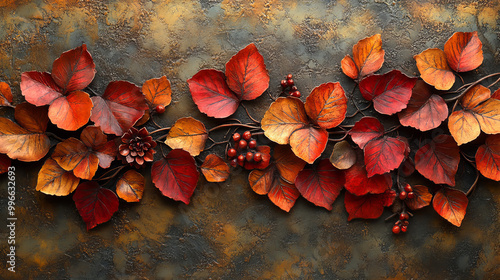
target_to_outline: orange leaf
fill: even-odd
[[[39,133],[45,133],[49,119],[47,113],[48,115],[48,107],[44,106],[38,107],[26,102],[22,102],[24,103],[18,104],[15,108],[15,118],[18,123],[23,127],[28,130],[32,132]]]
[[[274,102],[270,106],[266,112],[261,122],[262,128],[264,131],[266,137],[279,144],[289,144],[289,139],[293,132],[304,127],[304,126],[308,124],[308,121],[304,105],[299,99],[290,97],[285,98],[279,98]]]
[[[118,181],[116,185],[116,192],[119,197],[128,202],[139,202],[142,198],[144,190],[145,183],[144,178],[141,174],[134,170],[130,170],[125,173],[122,176]]]
[[[48,136],[43,133],[32,132],[19,126],[10,120],[5,118],[0,118],[0,152],[8,155],[11,159],[15,159],[23,161],[38,161],[46,155],[50,148],[50,141]]]
[[[460,72],[465,72],[473,70],[480,66],[483,61],[482,42],[478,39],[477,31],[472,32],[457,32],[452,35],[445,44],[444,49],[449,66],[455,71]]]
[[[439,49],[435,48],[433,49],[428,49],[413,57],[416,61],[417,67],[421,75],[421,78],[427,83],[433,86],[439,90],[446,90],[450,89],[453,85],[455,81],[455,76],[449,67],[446,60],[445,52]]]
[[[485,177],[496,181],[500,181],[500,134],[492,135],[487,137],[484,145],[480,146],[477,151],[475,157],[477,168],[481,173]]]
[[[344,170],[348,169],[353,166],[356,162],[356,155],[355,151],[347,141],[342,141],[335,144],[331,155],[329,160],[337,169]]]
[[[165,143],[173,149],[182,149],[188,152],[193,156],[196,156],[200,154],[200,152],[204,150],[206,140],[208,136],[206,129],[203,123],[191,117],[187,117],[176,120],[176,122],[170,130],[166,139]]]
[[[444,187],[437,192],[434,196],[433,202],[433,206],[436,212],[455,226],[460,227],[463,219],[466,213],[466,209],[468,204],[468,199],[466,195],[462,191],[450,188]]]
[[[251,171],[248,178],[250,186],[254,192],[260,195],[264,195],[268,194],[274,181],[275,173],[275,166],[273,165],[263,170],[256,169]]]
[[[429,191],[427,187],[420,185],[416,185],[412,187],[412,192],[414,193],[414,197],[410,199],[410,198],[405,199],[405,202],[408,207],[413,210],[421,209],[422,208],[429,205],[432,199],[432,195]]]
[[[10,86],[6,83],[4,82],[0,82],[0,106],[12,106],[11,104],[13,101],[13,97]]]
[[[152,110],[156,108],[156,106],[161,105],[167,107],[171,102],[171,85],[169,81],[165,76],[161,76],[163,77],[148,80],[143,84],[142,89],[142,93],[144,94],[149,106]]]
[[[205,177],[208,182],[224,182],[229,176],[230,167],[224,161],[223,159],[218,156],[214,154],[209,154],[205,159],[201,167],[201,170]]]
[[[448,126],[453,137],[459,146],[460,145],[472,141],[479,136],[481,131],[480,126],[478,121],[471,112],[460,110],[452,113],[449,117],[448,122]]]
[[[82,132],[80,136],[81,141],[88,147],[92,149],[94,154],[96,155],[99,160],[99,166],[103,168],[109,168],[112,162],[117,154],[117,145],[115,141],[107,141],[107,136],[103,133],[99,127],[93,126],[87,126]]]
[[[328,132],[323,128],[318,129],[311,126],[294,131],[290,137],[290,145],[294,154],[308,163],[311,164],[319,157],[320,157],[326,146],[328,142]]]
[[[98,168],[99,159],[92,151],[92,150],[79,140],[74,138],[69,138],[58,144],[51,156],[61,167],[67,171],[73,171],[73,174],[77,177],[83,179],[91,180]]]
[[[277,206],[288,213],[294,205],[297,199],[300,195],[300,193],[294,185],[289,183],[285,181],[280,177],[275,177],[274,183],[269,191],[268,196],[271,201]]]
[[[347,109],[347,99],[344,90],[338,81],[337,83],[326,83],[314,88],[310,95],[306,98],[305,109],[307,114],[312,120],[316,124],[323,128],[329,129],[338,126],[344,120]]]
[[[296,156],[292,151],[289,145],[275,145],[273,157],[275,161],[276,168],[277,168],[279,173],[284,180],[290,183],[294,183],[296,178],[298,174],[305,166],[306,162]]]
[[[80,179],[74,176],[72,172],[64,170],[54,159],[48,158],[45,162],[40,171],[39,171],[37,183],[36,190],[46,194],[60,196],[65,196],[73,192],[77,187]]]
[[[88,122],[90,117],[93,104],[88,94],[82,91],[75,91],[66,96],[59,97],[52,102],[49,108],[48,116],[52,122],[62,129],[72,131],[77,130]]]
[[[359,41],[353,48],[353,58],[346,56],[341,63],[342,69],[345,74],[353,79],[361,80],[362,78],[375,72],[381,68],[383,64],[385,52],[382,48],[382,42],[380,33],[366,38]]]

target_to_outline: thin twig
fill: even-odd
[[[351,92],[350,95],[352,103],[353,103],[357,110],[353,115],[349,116],[348,117],[348,118],[353,117],[359,113],[360,113],[364,116],[366,116],[363,112],[363,110],[366,110],[369,106],[363,109],[360,109],[358,105],[354,100],[354,98],[353,96],[356,89],[358,85],[357,83]]]
[[[106,172],[97,179],[94,180],[100,181],[107,180],[112,178],[116,176],[122,169],[126,167],[126,165],[123,165],[116,168],[110,170]],[[111,172],[115,171],[112,175],[105,177],[104,176]]]
[[[497,79],[497,80],[488,86],[488,88],[492,87],[494,85],[499,82],[500,82],[500,78]]]
[[[171,127],[166,127],[162,128],[155,130],[149,133],[152,134],[159,132],[166,131],[171,129]]]
[[[392,132],[400,128],[401,126],[402,125],[397,125],[393,127],[386,131],[385,134],[391,133]]]
[[[477,185],[477,183],[479,179],[479,172],[476,168],[476,178],[474,182],[469,189],[466,194],[466,196],[469,196],[475,188]]]
[[[99,96],[91,87],[87,87],[87,88],[91,93],[91,94],[95,96]]]
[[[230,127],[244,127],[254,129],[259,129],[259,127],[248,124],[232,123],[230,124],[224,124],[214,127],[207,131],[209,132],[209,133],[213,131],[221,128]]]
[[[152,117],[151,115],[150,119],[155,126],[160,129],[163,128],[161,126],[156,123]]]
[[[387,221],[388,221],[393,218],[397,215],[400,215],[398,213],[394,213],[392,214],[388,217],[384,220]]]
[[[244,108],[244,109],[249,118],[255,123],[258,124],[260,124],[260,122],[253,118],[250,114],[248,110],[244,104],[242,103],[239,104]]]
[[[489,78],[500,75],[500,71],[499,73],[496,73],[488,75],[472,83],[467,84],[468,86],[458,95],[454,97],[447,99],[445,99],[445,102],[450,102],[456,100],[460,98],[473,87],[483,81]],[[466,84],[455,91],[449,93],[456,93],[460,91]]]
[[[345,139],[348,135],[348,133],[344,133],[346,134],[342,137],[338,139],[335,139],[329,138],[328,141],[335,142],[339,142]]]
[[[46,136],[47,134],[48,136],[56,139],[62,142],[66,139],[64,139],[51,132],[46,132]]]
[[[459,77],[463,85],[465,83],[462,77],[462,76],[457,73],[454,74]]]
[[[210,146],[204,149],[204,151],[210,150],[212,148],[217,145],[228,143],[229,143],[229,140],[222,141],[218,142],[216,142],[211,139],[213,142]]]

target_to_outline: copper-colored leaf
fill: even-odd
[[[375,175],[369,178],[368,178],[367,174],[366,169],[363,163],[362,155],[358,153],[356,163],[350,168],[345,171],[345,188],[351,193],[355,195],[360,196],[367,194],[378,194],[383,193],[387,190],[392,187],[392,179],[389,173],[379,175]]]
[[[462,191],[450,188],[444,187],[437,192],[434,196],[432,203],[435,210],[438,214],[447,220],[455,226],[460,227],[463,219],[466,213],[466,209],[468,204],[468,200],[466,195]]]
[[[67,171],[72,171],[76,177],[83,179],[91,180],[98,168],[99,159],[97,157],[92,151],[92,149],[79,140],[74,138],[69,138],[58,144],[51,156],[61,167]]]
[[[407,106],[407,108],[398,114],[400,122],[403,126],[410,126],[423,131],[427,131],[438,127],[448,116],[448,108],[443,98],[436,94],[431,94],[430,86],[419,79],[416,83],[413,89],[411,98]]]
[[[38,107],[26,102],[22,102],[24,103],[18,104],[15,108],[15,118],[17,122],[24,128],[32,132],[39,133],[43,133],[46,131],[49,120],[48,115],[48,107],[44,106]]]
[[[50,141],[48,136],[43,133],[32,132],[19,126],[10,120],[5,118],[0,118],[0,152],[8,155],[11,159],[15,159],[23,161],[38,161],[46,155],[50,148]]]
[[[3,154],[0,154],[0,174],[6,173],[11,165],[11,159],[7,156]]]
[[[271,201],[277,206],[288,213],[294,205],[297,199],[300,195],[300,193],[294,185],[284,181],[281,177],[277,176],[274,181],[269,191],[268,196]]]
[[[123,81],[116,81],[109,83],[103,96],[95,96],[91,98],[94,104],[94,105],[90,119],[106,133],[120,136],[129,129],[143,116],[144,112],[148,107],[145,102],[145,99],[140,90],[137,86],[129,82]]]
[[[420,209],[430,204],[433,196],[432,195],[429,191],[427,187],[420,185],[414,185],[416,186],[412,186],[412,192],[414,193],[414,197],[412,198],[407,198],[404,200],[406,204],[411,210],[415,210]]]
[[[367,143],[364,148],[364,159],[368,176],[371,177],[376,174],[383,174],[399,167],[405,157],[406,144],[397,138],[384,136],[378,139],[374,139]]]
[[[343,188],[345,182],[344,173],[332,166],[328,159],[322,159],[316,167],[312,169],[303,169],[298,175],[295,181],[296,188],[297,188],[304,198],[318,206],[323,207],[329,210],[332,210],[332,205],[335,200]]]
[[[349,135],[350,135],[354,143],[356,143],[362,150],[366,144],[373,139],[383,136],[384,132],[384,128],[378,119],[371,117],[364,117],[356,122],[353,128],[349,131]]]
[[[444,50],[449,65],[454,71],[461,72],[465,72],[473,70],[480,66],[483,61],[482,42],[479,40],[477,31],[472,32],[457,32],[452,35],[444,45]]]
[[[392,190],[388,190],[384,193],[380,194],[369,194],[361,196],[357,196],[350,193],[351,192],[346,192],[344,202],[346,210],[349,213],[348,220],[349,221],[356,218],[369,219],[374,219],[378,218],[382,215],[384,208],[390,206],[393,202],[396,196],[395,192]]]
[[[54,100],[62,96],[62,89],[56,84],[52,78],[50,73],[42,72],[30,71],[32,72],[25,72],[21,74],[21,81],[20,86],[22,95],[25,97],[26,101],[36,106],[40,106],[47,105],[51,104]]]
[[[13,97],[10,86],[6,83],[4,82],[0,82],[0,106],[12,106],[13,98]]]
[[[264,169],[268,167],[270,162],[271,157],[270,152],[271,152],[271,148],[269,146],[265,145],[260,145],[255,149],[256,151],[261,153],[262,157],[262,161],[256,162],[253,160],[249,161],[245,161],[243,167],[248,170],[259,169]]]
[[[161,77],[148,80],[144,83],[142,87],[142,91],[149,105],[150,109],[155,109],[159,105],[167,107],[171,102],[171,95],[172,93],[171,89],[171,85],[169,81],[165,75]]]
[[[166,139],[165,143],[173,149],[182,149],[188,152],[193,156],[196,156],[200,154],[200,152],[204,150],[206,140],[208,136],[206,129],[203,123],[191,117],[185,117],[177,120],[170,130]]]
[[[347,99],[344,90],[338,81],[337,83],[326,83],[314,88],[306,100],[305,109],[307,114],[313,122],[323,128],[329,129],[338,126],[345,118],[347,110]]]
[[[65,196],[73,192],[77,187],[80,179],[74,176],[72,172],[64,170],[54,159],[48,158],[40,170],[38,174],[36,189],[38,191],[40,191],[46,194],[60,196]]]
[[[226,69],[225,74],[227,78],[227,84],[232,91],[238,96],[239,100],[252,100],[262,95],[269,86],[270,78],[262,56],[254,44],[252,43],[240,51],[230,59],[226,65]]]
[[[364,77],[374,73],[382,67],[384,60],[385,51],[382,48],[382,42],[380,33],[366,38],[359,41],[353,48],[353,59],[348,55],[341,61],[342,71],[351,78],[360,80]]]
[[[161,191],[163,195],[175,200],[188,204],[193,193],[196,187],[199,176],[194,159],[188,152],[180,149],[174,149],[161,159],[153,163],[151,171],[152,173],[152,180],[156,187]]]
[[[276,145],[274,148],[273,158],[274,158],[275,165],[281,177],[286,181],[293,184],[298,174],[305,166],[306,162],[295,155],[291,149],[290,145]]]
[[[475,157],[477,168],[481,173],[485,177],[496,181],[500,181],[500,134],[495,135],[491,135],[486,138],[485,144],[479,147],[476,153]]]
[[[402,73],[398,70],[394,70],[382,75],[373,75],[362,80],[359,84],[360,92],[365,99],[369,101],[373,101],[374,109],[381,114],[392,115],[406,108],[412,94],[412,90],[418,78],[411,78]]]
[[[77,90],[81,90],[88,86],[92,81],[96,72],[93,60],[84,43],[83,45],[74,49],[65,52],[57,59],[53,63],[51,76],[55,82],[63,91],[65,93]]]
[[[99,160],[99,166],[103,168],[109,168],[112,162],[117,154],[117,145],[115,141],[107,141],[107,136],[103,134],[100,128],[95,126],[87,126],[82,132],[80,136],[81,141],[88,147],[90,147]]]
[[[200,169],[208,182],[224,182],[229,176],[230,169],[228,165],[224,161],[223,159],[218,156],[214,154],[209,154],[205,159]]]
[[[353,166],[356,162],[356,155],[355,151],[347,141],[342,141],[335,144],[331,155],[329,159],[333,166],[341,170],[346,170]]]
[[[451,136],[447,135],[438,135],[429,143],[420,148],[415,155],[415,167],[423,176],[437,184],[447,184],[451,186],[455,186],[455,176],[458,169],[460,158],[460,152],[458,146]]]
[[[300,99],[288,97],[286,98],[279,98],[271,104],[269,108],[266,112],[261,122],[262,128],[264,131],[266,137],[279,144],[288,144],[290,136],[297,130],[302,128],[308,124],[308,121],[304,105]]]
[[[457,143],[459,145],[472,141],[480,135],[481,131],[480,126],[478,121],[475,117],[473,113],[468,111],[460,110],[452,113],[449,118],[448,123],[449,128],[450,132]]]
[[[102,223],[109,221],[115,212],[118,210],[119,202],[118,198],[114,192],[108,189],[100,187],[97,182],[92,181],[88,182],[84,182],[79,185],[73,196],[73,199],[81,217],[87,225],[87,231]]]
[[[416,61],[418,70],[419,70],[422,79],[427,83],[433,86],[439,90],[449,90],[453,85],[455,81],[455,75],[449,67],[447,63],[445,52],[439,49],[436,48],[432,49],[428,49],[413,57]]]
[[[495,99],[500,100],[500,88],[496,90],[491,96],[491,98]]]
[[[328,132],[323,128],[317,128],[310,126],[297,130],[292,133],[290,137],[290,145],[294,154],[308,163],[311,164],[318,158],[319,158],[326,147],[328,140]]]
[[[93,105],[92,101],[88,94],[82,91],[74,91],[67,96],[63,96],[56,99],[50,104],[48,115],[52,122],[62,129],[72,131],[79,129],[89,121]]]
[[[253,191],[260,195],[264,195],[268,194],[271,188],[274,181],[276,175],[275,173],[276,169],[274,165],[272,165],[267,168],[263,170],[252,170],[249,175],[248,180],[251,187]]]
[[[117,182],[116,187],[116,192],[119,197],[128,202],[139,202],[142,198],[144,190],[145,182],[144,178],[141,174],[134,170],[130,170],[125,172]]]

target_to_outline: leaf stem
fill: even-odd
[[[467,197],[471,194],[477,185],[479,178],[479,172],[476,168],[476,178],[474,182],[469,189],[466,194]]]
[[[244,127],[252,129],[260,129],[260,127],[254,126],[250,124],[235,123],[231,123],[229,124],[223,124],[212,128],[208,130],[209,133],[213,131],[221,128],[230,127]]]
[[[342,137],[338,139],[336,139],[328,138],[328,141],[335,142],[339,142],[345,139],[348,135],[348,133],[344,133],[346,134]]]
[[[242,103],[239,104],[244,108],[244,109],[247,115],[254,123],[259,124],[260,124],[260,122],[253,118],[250,114],[248,110],[244,104]]]
[[[51,132],[45,132],[48,136],[60,141],[61,142],[65,141],[66,140],[62,138]]]
[[[122,165],[122,166],[117,167],[110,170],[109,170],[102,175],[97,179],[94,180],[101,181],[102,181],[110,179],[116,176],[120,171],[126,167],[126,165]],[[112,175],[105,177],[104,176],[114,171],[114,173]]]
[[[384,134],[387,134],[392,132],[400,128],[401,127],[400,123],[399,125],[397,125],[393,127],[386,131],[385,132]]]
[[[166,127],[162,128],[155,130],[149,133],[152,134],[159,132],[166,131],[171,129],[171,127]]]
[[[492,77],[499,76],[500,74],[500,72],[496,73],[494,73],[486,76],[476,81],[471,83],[465,84],[458,89],[448,93],[456,93],[460,92],[463,88],[465,88],[460,94],[454,97],[446,99],[445,100],[447,103],[458,99],[462,97],[466,92],[476,85],[485,80]],[[494,85],[496,83],[495,81]]]

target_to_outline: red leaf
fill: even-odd
[[[384,132],[384,128],[378,119],[371,117],[364,117],[356,122],[354,126],[350,131],[349,134],[354,142],[362,149],[363,149],[366,144],[373,139],[383,136]]]
[[[3,154],[0,154],[0,174],[6,173],[11,165],[11,159],[7,156]]]
[[[378,218],[382,215],[384,208],[390,206],[393,202],[396,196],[395,192],[392,190],[388,190],[384,193],[380,194],[369,194],[362,196],[356,196],[348,192],[345,193],[345,199],[344,201],[346,210],[349,214],[348,221],[356,218],[369,219],[374,219]]]
[[[438,214],[447,220],[455,226],[460,227],[463,219],[466,213],[466,209],[468,204],[468,199],[466,195],[462,191],[450,188],[444,187],[437,192],[434,196],[432,203],[435,210]]]
[[[486,138],[485,144],[479,147],[476,153],[475,157],[477,168],[481,173],[485,177],[496,181],[500,181],[500,134],[495,135],[491,135]]]
[[[225,77],[223,72],[212,69],[204,69],[195,74],[191,79],[187,80],[193,100],[201,112],[206,114],[210,117],[223,118],[230,116],[237,110],[240,101],[236,95],[231,91],[226,83]]]
[[[37,107],[27,102],[22,102],[24,103],[18,104],[15,108],[15,120],[24,128],[32,132],[39,133],[43,133],[46,131],[49,120],[48,115],[48,106]]]
[[[365,166],[363,164],[362,156],[358,154],[358,158],[355,164],[350,168],[345,171],[345,188],[351,193],[355,195],[360,196],[367,194],[378,194],[383,193],[387,190],[392,187],[392,179],[390,175],[391,174],[375,175],[369,178],[368,178]]]
[[[119,202],[118,198],[114,192],[108,189],[100,187],[96,182],[91,181],[81,183],[77,188],[73,197],[73,199],[81,217],[87,225],[87,231],[102,223],[109,221],[115,212],[118,210]]]
[[[345,118],[347,107],[347,99],[344,90],[338,81],[337,83],[326,83],[314,88],[310,95],[307,98],[305,105],[305,109],[307,114],[313,122],[323,128],[328,129],[338,126]]]
[[[82,91],[75,91],[66,96],[62,96],[54,100],[50,105],[48,115],[51,121],[59,127],[59,128],[70,131],[74,131],[80,128],[88,122],[91,114],[93,104],[88,94]]]
[[[270,200],[284,211],[289,212],[294,205],[296,201],[300,194],[295,185],[289,183],[285,181],[279,176],[275,178],[275,179],[269,191],[268,196]]]
[[[480,66],[482,64],[483,60],[482,44],[477,35],[477,31],[472,32],[457,32],[452,35],[445,44],[444,49],[449,66],[454,70],[458,72],[465,72],[473,70]]]
[[[236,55],[232,57],[226,65],[226,69],[225,73],[227,78],[227,84],[232,91],[238,96],[239,100],[252,100],[262,95],[269,86],[270,79],[262,56],[258,51],[255,45],[253,43],[239,51]]]
[[[12,106],[11,104],[13,101],[13,97],[10,86],[6,83],[4,82],[0,82],[0,106]]]
[[[491,98],[495,99],[500,100],[500,88],[496,90],[491,96]]]
[[[304,198],[318,206],[323,207],[329,210],[332,210],[332,205],[342,189],[345,182],[344,173],[332,166],[328,159],[322,159],[314,169],[303,169],[298,175],[295,181],[296,188],[297,188]]]
[[[39,106],[47,105],[52,103],[56,99],[63,96],[62,91],[59,87],[53,80],[50,74],[45,72],[40,72],[32,71],[22,73],[20,86],[22,95],[25,96],[26,101],[34,105]]]
[[[270,162],[271,157],[270,152],[271,152],[271,148],[270,147],[265,145],[261,145],[256,148],[256,151],[260,152],[262,155],[262,160],[259,162],[249,161],[245,161],[243,167],[248,170],[257,169],[263,169],[267,168]]]
[[[400,122],[403,126],[410,126],[423,131],[427,131],[438,127],[448,116],[448,108],[444,100],[441,96],[431,93],[430,86],[424,82],[419,80],[414,86],[411,98],[406,109],[398,114]]]
[[[417,210],[429,205],[431,201],[433,196],[432,195],[429,191],[427,187],[419,185],[417,185],[412,187],[412,192],[414,193],[414,197],[410,199],[411,198],[406,198],[405,201],[406,205],[412,210]]]
[[[373,100],[374,108],[376,111],[382,114],[391,115],[396,113],[406,108],[412,94],[412,90],[418,78],[411,78],[397,70],[392,70],[392,71],[382,75],[372,75],[362,80],[359,85],[360,91],[364,98],[369,101]]]
[[[161,191],[163,195],[175,200],[184,202],[185,204],[189,204],[192,195],[196,187],[199,176],[194,159],[188,152],[180,149],[174,149],[165,157],[153,163],[152,168],[152,180],[156,187]]]
[[[323,128],[318,129],[311,126],[296,131],[291,134],[290,139],[290,145],[294,154],[308,163],[311,164],[318,158],[319,158],[326,147],[328,140],[328,132]]]
[[[90,119],[98,126],[100,126],[104,133],[113,134],[120,136],[127,131],[143,116],[144,112],[148,108],[145,102],[145,99],[140,90],[137,86],[129,82],[123,81],[115,81],[108,84],[108,85],[103,96],[95,96],[91,98],[94,104],[94,105]]]
[[[386,136],[379,139],[374,139],[367,143],[364,149],[364,159],[368,176],[371,177],[376,174],[383,174],[399,167],[405,157],[406,147],[406,143],[396,138]]]
[[[415,155],[415,160],[416,168],[423,176],[437,184],[447,184],[451,186],[455,186],[455,176],[458,169],[460,158],[460,152],[458,146],[451,136],[447,135],[437,135],[430,143],[425,145],[418,150]]]
[[[57,59],[53,63],[51,76],[57,85],[62,89],[64,93],[71,92],[77,90],[82,90],[90,84],[94,77],[96,72],[93,60],[84,43],[83,45],[74,49],[65,52]]]

